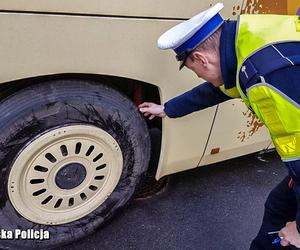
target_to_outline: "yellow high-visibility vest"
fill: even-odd
[[[298,16],[276,15],[241,15],[239,19],[237,27],[236,44],[237,66],[237,74],[236,78],[238,90],[246,105],[251,106],[252,109],[269,130],[272,139],[277,151],[281,157],[283,161],[287,161],[300,159],[300,105],[292,101],[288,96],[284,95],[277,89],[263,80],[247,89],[245,93],[242,89],[239,82],[239,74],[243,69],[243,65],[248,58],[268,46],[284,42],[288,42],[295,41],[300,42],[300,24]],[[288,78],[287,81],[281,84],[288,84]],[[300,83],[300,75],[299,77],[299,85]]]

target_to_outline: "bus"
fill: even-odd
[[[273,147],[267,130],[239,99],[234,99],[182,118],[146,120],[136,108],[140,103],[148,101],[162,104],[173,97],[204,82],[185,69],[179,72],[172,51],[159,51],[156,45],[158,37],[172,26],[214,5],[217,1],[176,0],[152,1],[128,0],[124,2],[113,0],[1,0],[0,5],[0,24],[1,28],[0,49],[1,58],[0,67],[0,152],[1,172],[0,217],[1,229],[9,232],[17,230],[19,236],[31,230],[36,235],[48,232],[49,240],[31,239],[29,234],[21,241],[16,232],[14,238],[0,241],[0,248],[15,247],[27,249],[46,247],[56,247],[80,239],[106,223],[133,198],[147,173],[151,172],[157,180],[174,173],[210,164]],[[239,14],[248,13],[254,14],[261,13],[295,14],[300,1],[284,0],[223,0],[225,7],[221,13],[224,19],[236,19]]]

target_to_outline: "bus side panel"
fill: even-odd
[[[72,13],[92,14],[99,15],[131,16],[152,17],[179,18],[189,18],[203,10],[220,1],[216,0],[203,1],[193,0],[163,0],[165,1],[157,0],[146,1],[136,0],[126,0],[126,2],[121,2],[118,0],[29,0],[23,1],[25,0],[0,0],[0,10],[7,10],[37,12],[49,12]],[[225,8],[224,13],[234,13],[233,6],[242,7],[243,0],[224,0]]]
[[[0,52],[1,56],[0,69],[0,83],[37,76],[64,73],[75,73],[96,74],[118,76],[139,80],[157,85],[160,89],[161,99],[164,102],[198,84],[199,80],[187,70],[179,71],[172,51],[160,51],[156,47],[157,37],[165,30],[174,25],[175,21],[168,21],[115,18],[84,17],[55,15],[7,14],[1,13],[0,18],[0,27],[2,34],[0,38]],[[215,108],[211,108],[200,113],[180,119],[164,119],[163,124],[162,152],[157,177],[191,168],[196,167],[204,150],[213,119]]]
[[[232,158],[233,155],[238,156],[248,154],[265,149],[272,143],[267,129],[259,120],[246,106],[241,99],[234,99],[221,104],[220,103],[211,134],[204,156],[201,160],[200,165],[205,165]]]

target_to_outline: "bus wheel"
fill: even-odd
[[[11,247],[20,247],[24,249],[30,249],[59,246],[84,237],[106,222],[133,197],[140,179],[146,171],[150,155],[150,142],[148,130],[146,124],[134,105],[128,98],[112,88],[87,81],[69,80],[40,83],[22,90],[8,97],[0,103],[0,158],[1,166],[0,219],[1,229],[13,232],[13,239],[0,240],[0,248]]]

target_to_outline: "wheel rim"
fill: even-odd
[[[15,209],[25,218],[35,223],[55,225],[71,222],[81,218],[90,213],[103,203],[113,191],[119,181],[122,172],[123,162],[121,149],[113,137],[103,130],[94,126],[86,125],[70,125],[64,127],[58,128],[48,131],[42,135],[31,140],[23,149],[14,161],[8,180],[8,192],[10,200]]]

